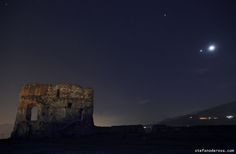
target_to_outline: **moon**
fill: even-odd
[[[209,53],[210,52],[213,52],[215,49],[216,48],[215,45],[210,45],[208,48]]]

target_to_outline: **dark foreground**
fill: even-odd
[[[182,154],[195,153],[199,150],[215,150],[215,153],[233,153],[236,149],[236,126],[209,126],[187,127],[174,127],[156,126],[149,132],[145,132],[137,126],[138,127],[132,127],[125,126],[127,127],[101,128],[97,128],[96,133],[90,135],[78,137],[69,136],[61,138],[46,138],[12,139],[0,140],[0,154],[65,154],[86,154],[95,153],[99,154],[136,153],[149,153],[166,154],[177,153]]]

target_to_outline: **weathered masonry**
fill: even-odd
[[[89,133],[91,132],[94,126],[93,119],[93,89],[89,88],[83,88],[77,85],[65,84],[59,84],[55,85],[47,84],[27,84],[21,89],[15,124],[14,129],[12,133],[12,137],[44,137],[67,136],[78,136]]]

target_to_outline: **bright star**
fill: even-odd
[[[208,51],[214,51],[215,50],[215,46],[214,45],[210,45],[208,48]]]

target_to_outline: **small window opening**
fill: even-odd
[[[60,96],[60,91],[61,90],[57,89],[56,97],[59,98]]]
[[[72,103],[68,103],[67,107],[70,108],[72,108]]]
[[[37,107],[33,107],[31,110],[31,121],[37,121],[38,119],[38,111]]]
[[[83,110],[84,109],[79,109],[79,116],[80,118],[78,119],[83,120],[82,114]]]

